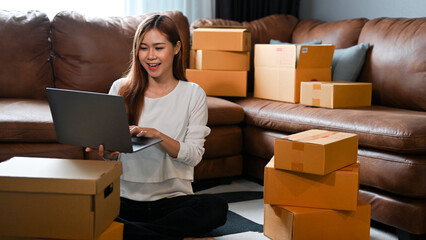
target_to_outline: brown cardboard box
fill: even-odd
[[[244,71],[250,71],[250,52],[221,51],[209,50],[191,50],[190,55],[190,69],[207,70],[221,70]]]
[[[367,106],[371,106],[372,87],[372,83],[350,82],[301,82],[301,94],[300,103],[305,105],[329,108],[346,108]]]
[[[359,200],[356,211],[338,211],[334,210],[309,208],[286,206],[280,206],[264,204],[264,234],[268,237],[274,240],[309,240],[316,239],[339,240],[370,240],[370,224],[371,206]]]
[[[42,238],[65,239],[96,239],[111,223],[119,215],[120,201],[120,182],[119,178],[122,172],[121,162],[113,161],[78,160],[43,158],[15,157],[0,164],[0,236]]]
[[[124,224],[119,222],[113,221],[110,226],[101,234],[97,240],[123,240],[123,238]]]
[[[331,66],[334,50],[334,45],[311,45],[277,44],[256,44],[254,55],[254,72],[255,78],[254,93],[254,97],[281,101],[298,103],[300,99],[300,83],[306,81],[331,81]]]
[[[275,155],[275,168],[280,169],[315,174],[324,175],[336,170],[354,163],[357,161],[358,141],[358,136],[355,134],[314,129],[294,134],[283,138],[275,139],[274,157]]]
[[[212,96],[226,96],[241,97],[245,97],[247,93],[247,71],[230,71],[208,70],[204,70],[186,69],[186,76],[188,81],[196,83],[203,88],[207,95]]]
[[[229,51],[250,51],[251,45],[251,33],[245,28],[198,28],[193,31],[192,49],[214,50]]]
[[[339,210],[355,210],[357,205],[359,185],[359,164],[357,163],[330,173],[324,176],[276,169],[274,166],[274,158],[265,166],[264,183],[264,204],[285,205],[307,207],[332,209]]]

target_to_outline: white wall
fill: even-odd
[[[370,19],[381,17],[426,17],[426,0],[300,0],[299,19],[312,18],[325,21],[334,21],[347,19],[364,17]]]

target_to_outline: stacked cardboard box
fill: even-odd
[[[313,239],[354,239],[358,240],[369,239],[371,206],[358,200],[359,180],[359,164],[357,160],[358,139],[357,135],[353,134],[320,130],[310,130],[275,140],[275,155],[265,168],[264,189],[264,234],[272,239],[286,239],[290,240]]]
[[[331,45],[306,45],[284,44],[255,44],[254,61],[255,80],[254,91],[254,97],[294,103],[298,103],[300,99],[300,90],[301,82],[312,81],[319,81],[330,82],[332,78],[331,73],[331,66],[335,46]]]
[[[250,57],[251,35],[246,28],[200,28],[193,31],[192,48],[190,54],[190,69],[187,69],[186,74],[188,80],[199,84],[205,91],[207,95],[214,96],[224,96],[245,97],[247,93],[247,73],[250,69]]]
[[[111,234],[118,240],[122,237],[123,224],[113,222],[118,215],[120,206],[120,176],[122,172],[121,162],[113,162],[89,160],[81,160],[42,158],[15,157],[0,164],[0,239],[99,239],[110,239]]]
[[[301,92],[300,103],[305,105],[318,107],[333,108],[347,108],[367,106],[371,106],[372,88],[372,83],[354,82],[302,82],[301,87]]]

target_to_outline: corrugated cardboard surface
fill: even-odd
[[[247,71],[230,71],[208,70],[204,70],[186,69],[186,75],[187,79],[191,82],[197,83],[199,85],[203,88],[207,95],[212,96],[226,96],[241,97],[245,97],[247,93]]]
[[[215,50],[228,51],[250,51],[251,45],[251,33],[247,29],[243,28],[198,28],[193,31],[192,49]]]
[[[191,50],[190,57],[190,69],[207,70],[220,70],[243,71],[250,71],[250,52],[221,51],[207,50]]]
[[[339,240],[370,240],[370,224],[371,206],[359,200],[355,211],[340,211],[325,209],[306,208],[287,206],[281,206],[264,204],[264,234],[270,238],[276,240],[309,240],[316,239]]]
[[[372,87],[372,83],[350,82],[303,82],[301,86],[301,96],[300,103],[305,105],[312,106],[330,108],[346,108],[367,106],[371,106]]]
[[[330,173],[324,176],[276,169],[274,166],[274,158],[265,166],[264,185],[264,204],[285,205],[307,207],[332,209],[341,210],[355,210],[357,205],[359,185],[359,164],[357,163]]]
[[[275,158],[275,167],[278,169],[290,170],[300,172],[315,174],[324,175],[336,170],[354,163],[357,161],[358,137],[356,134],[313,129],[295,134],[283,138],[279,138],[275,140],[274,154]]]
[[[7,161],[0,163],[0,214],[0,236],[30,237],[38,238],[77,239],[96,239],[110,224],[119,214],[119,193],[120,183],[119,178],[122,172],[121,162],[114,162],[83,160],[73,160],[65,159],[16,157]]]
[[[298,103],[300,99],[300,83],[306,81],[331,81],[331,66],[334,49],[334,45],[312,45],[300,46],[292,44],[273,45],[269,44],[255,44],[254,58],[255,78],[254,97],[289,102]]]

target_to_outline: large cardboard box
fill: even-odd
[[[298,103],[300,99],[300,83],[306,81],[320,81],[331,82],[331,66],[334,50],[334,45],[311,45],[277,44],[256,44],[254,55],[254,73],[255,77],[254,92],[254,97],[281,101]]]
[[[121,162],[113,161],[78,160],[42,158],[15,157],[0,164],[0,236],[42,238],[65,239],[96,239],[113,221],[119,215],[120,201],[120,182],[119,178],[122,172]]]
[[[229,51],[251,51],[251,33],[245,28],[198,28],[193,31],[192,45],[192,49],[214,50]]]
[[[209,50],[191,50],[190,55],[190,69],[207,70],[221,70],[244,71],[250,71],[250,52],[221,51]]]
[[[204,70],[186,69],[186,76],[188,81],[196,83],[203,88],[207,95],[212,96],[226,96],[241,97],[245,97],[247,93],[247,71],[230,71],[208,70]]]
[[[367,106],[371,106],[372,88],[372,83],[350,82],[301,82],[301,94],[300,103],[305,105],[329,108],[346,108]]]
[[[332,209],[339,210],[347,210],[352,211],[356,209],[357,205],[359,185],[359,164],[356,163],[323,176],[276,169],[274,166],[274,158],[265,166],[264,183],[264,204],[285,205],[307,207]]]
[[[309,208],[286,206],[280,206],[264,204],[264,234],[268,237],[274,240],[309,240],[316,239],[339,240],[370,240],[370,224],[371,206],[359,200],[356,211],[338,211],[334,210]]]
[[[300,172],[315,174],[324,175],[336,170],[354,163],[357,161],[358,141],[358,137],[356,134],[340,132],[313,129],[276,139],[275,142],[274,152],[275,158],[275,167],[279,169],[290,170]]]

